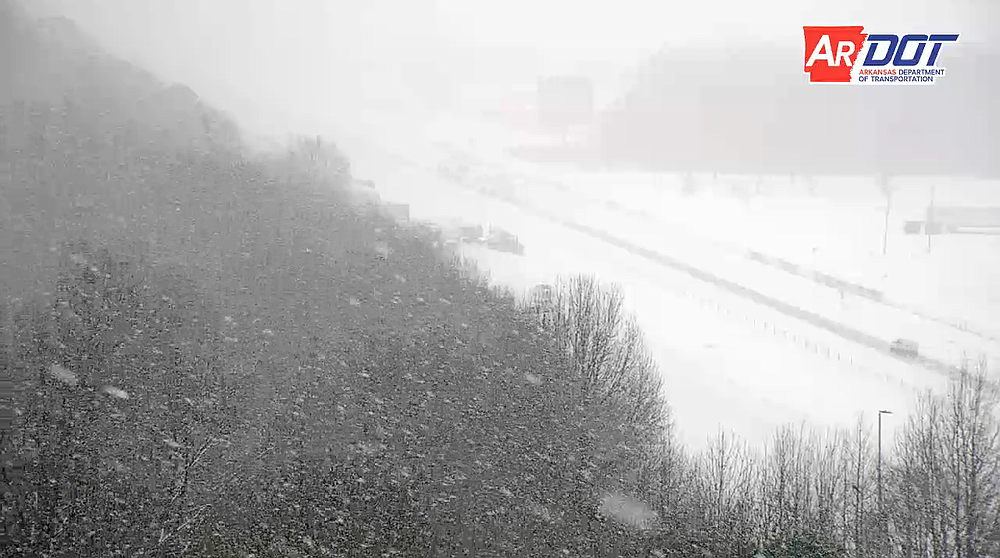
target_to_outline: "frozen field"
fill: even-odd
[[[959,364],[963,358],[1000,357],[1000,343],[977,334],[950,326],[941,321],[915,315],[910,311],[849,294],[842,296],[839,291],[811,280],[747,258],[746,249],[734,245],[733,240],[722,242],[700,236],[688,227],[674,225],[661,219],[649,218],[623,208],[618,203],[612,206],[526,180],[517,193],[518,198],[532,201],[546,207],[557,208],[575,222],[594,224],[616,236],[643,248],[676,257],[756,291],[872,335],[887,343],[893,339],[901,337],[919,340],[924,354],[946,363]]]
[[[504,143],[522,139],[490,126],[463,129],[452,123],[432,128],[426,133],[445,144],[445,137],[461,138],[470,133],[475,139],[475,156],[484,166],[502,170],[517,187],[516,196],[558,209],[571,220],[606,229],[648,248],[676,254],[756,290],[859,329],[888,342],[899,337],[917,339],[926,355],[949,365],[985,357],[1000,370],[1000,321],[992,317],[1000,307],[1000,291],[992,287],[1000,277],[1000,237],[969,235],[945,235],[934,237],[929,251],[926,237],[902,235],[902,221],[921,218],[930,198],[932,182],[921,178],[894,177],[887,257],[881,255],[885,200],[871,179],[813,179],[810,193],[800,177],[694,177],[696,193],[681,195],[681,176],[644,173],[583,172],[551,165],[541,166],[504,156]],[[798,265],[802,276],[817,271],[882,292],[888,305],[853,296],[747,257],[751,250]],[[933,188],[937,205],[1000,203],[994,184],[979,182],[954,182]],[[471,152],[461,141],[453,140],[452,150]]]
[[[944,235],[933,237],[929,250],[926,236],[902,234],[903,221],[921,219],[932,198],[936,205],[1000,206],[1000,182],[932,179],[923,177],[892,177],[890,184],[893,190],[886,256],[882,255],[885,199],[872,177],[814,178],[811,195],[801,176],[755,177],[698,175],[694,177],[695,194],[681,195],[683,176],[634,172],[584,172],[563,166],[530,164],[504,155],[504,150],[525,140],[524,136],[495,125],[475,125],[443,120],[425,132],[441,141],[453,138],[473,138],[477,158],[521,174],[564,186],[572,198],[617,204],[628,221],[638,217],[656,224],[678,228],[741,254],[751,249],[879,291],[891,302],[941,322],[961,326],[985,338],[1000,339],[1000,288],[1000,236]]]
[[[358,175],[374,179],[385,199],[410,203],[413,218],[445,223],[459,217],[465,221],[497,224],[517,234],[527,249],[524,258],[468,246],[466,252],[497,282],[521,291],[541,282],[552,282],[557,276],[584,273],[621,285],[664,375],[667,390],[684,442],[698,447],[722,425],[755,444],[771,434],[778,424],[803,421],[818,426],[851,426],[858,413],[884,408],[906,411],[912,403],[915,390],[941,387],[943,377],[846,341],[830,333],[718,289],[515,206],[459,188],[440,179],[433,171],[435,159],[427,159],[429,164],[405,155],[398,157],[363,145],[348,150]]]
[[[889,300],[989,337],[1000,338],[1000,321],[995,318],[1000,307],[1000,292],[994,287],[1000,280],[1000,237],[981,235],[938,235],[928,241],[927,236],[902,234],[904,220],[921,220],[931,199],[932,184],[935,205],[1000,206],[1000,183],[963,183],[935,184],[926,178],[898,178],[890,212],[886,256],[882,256],[885,200],[871,179],[815,179],[815,194],[808,196],[804,185],[792,183],[789,177],[764,178],[759,194],[740,201],[738,192],[748,194],[756,188],[756,178],[695,176],[697,192],[688,198],[680,194],[680,176],[625,176],[566,173],[558,178],[581,195],[611,200],[630,210],[643,213],[647,220],[676,224],[705,237],[740,248],[749,248],[883,292]]]

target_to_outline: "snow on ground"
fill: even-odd
[[[966,358],[976,359],[981,355],[990,355],[1000,368],[1000,344],[929,319],[921,318],[909,312],[849,294],[842,297],[838,291],[810,280],[746,258],[746,250],[722,246],[711,240],[703,240],[686,228],[673,227],[655,219],[637,218],[634,214],[588,201],[582,198],[538,186],[519,190],[518,195],[543,206],[557,208],[578,223],[589,223],[641,247],[668,254],[737,282],[746,287],[873,335],[887,342],[900,337],[919,340],[922,353],[948,363],[957,364]]]
[[[756,176],[694,176],[697,193],[691,197],[680,194],[683,177],[661,173],[584,171],[563,165],[543,165],[515,160],[504,153],[520,140],[517,133],[496,124],[473,124],[443,119],[422,132],[442,143],[463,137],[461,148],[471,148],[486,163],[567,187],[567,195],[615,203],[629,211],[631,217],[640,212],[650,221],[670,224],[742,252],[749,248],[883,292],[890,301],[946,323],[961,325],[986,337],[1000,338],[1000,321],[993,318],[1000,310],[1000,291],[993,286],[1000,283],[1000,236],[944,235],[933,237],[929,251],[927,237],[901,233],[904,220],[921,220],[931,199],[937,205],[1000,205],[1000,186],[998,182],[901,176],[891,178],[892,196],[886,256],[881,255],[886,200],[872,177],[819,177],[812,180],[812,196],[802,177],[765,177],[759,185]],[[962,349],[948,348],[951,354],[961,355]],[[968,355],[974,358],[979,351],[970,348]]]
[[[998,237],[946,235],[932,240],[943,247],[927,252],[926,237],[901,235],[903,218],[920,218],[919,178],[903,177],[894,181],[893,209],[904,216],[890,222],[891,257],[880,256],[885,210],[878,207],[880,192],[863,178],[814,180],[814,197],[791,176],[778,181],[744,177],[700,177],[699,197],[681,196],[676,176],[635,173],[584,173],[556,166],[527,163],[505,156],[503,144],[516,138],[493,125],[459,129],[453,124],[429,132],[439,146],[447,143],[447,132],[458,138],[471,133],[476,138],[474,151],[459,143],[450,150],[469,153],[481,164],[480,174],[504,173],[519,199],[555,209],[574,222],[602,229],[644,248],[669,253],[757,291],[888,341],[898,338],[916,339],[925,355],[951,365],[986,357],[994,370],[1000,369],[1000,338],[993,337],[993,304],[974,302],[1000,296],[991,286],[994,269],[1000,278],[1000,259],[968,259],[968,253],[999,253]],[[884,291],[891,306],[840,292],[817,282],[747,258],[751,249],[804,265],[798,254],[809,249],[804,272],[815,270]],[[980,183],[952,183],[946,195],[934,197],[944,204],[988,201],[991,191]],[[949,250],[961,242],[963,259],[934,275],[926,270],[937,253]],[[867,263],[860,262],[857,248],[873,238],[878,245]],[[877,283],[869,279],[873,269],[880,275]]]
[[[645,334],[650,348],[664,374],[666,389],[684,442],[698,448],[721,426],[759,444],[780,424],[806,422],[821,426],[851,426],[859,413],[886,408],[905,413],[913,403],[915,390],[941,387],[942,377],[845,341],[829,333],[713,287],[501,201],[450,185],[433,174],[434,159],[416,166],[365,145],[352,150],[348,149],[356,175],[374,179],[384,199],[409,202],[412,218],[443,223],[459,218],[468,222],[499,225],[518,234],[527,251],[523,258],[471,245],[464,251],[490,273],[493,281],[522,291],[542,282],[552,283],[557,276],[587,273],[620,285]],[[885,429],[891,436],[892,424]]]
[[[791,184],[789,177],[770,177],[763,182],[761,195],[743,203],[731,195],[734,187],[752,191],[756,180],[749,177],[697,177],[702,191],[689,199],[681,195],[677,177],[646,175],[624,180],[619,177],[571,173],[562,176],[559,181],[574,185],[581,194],[603,196],[631,209],[643,209],[651,218],[678,224],[720,241],[739,239],[739,244],[884,292],[889,299],[1000,337],[1000,322],[992,318],[1000,308],[1000,293],[991,287],[1000,281],[1000,236],[942,235],[932,238],[929,251],[927,236],[902,234],[904,220],[921,220],[931,199],[932,180],[925,178],[899,177],[890,211],[886,256],[882,256],[885,200],[871,179],[817,179],[815,198],[803,194],[804,186]],[[1000,183],[950,181],[934,187],[935,205],[1000,205]]]

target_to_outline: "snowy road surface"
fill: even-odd
[[[612,206],[590,202],[565,191],[544,192],[545,186],[535,186],[517,191],[518,198],[537,200],[533,205],[544,207],[559,207],[560,211],[571,215],[575,223],[600,223],[600,231],[612,231],[617,243],[626,242],[652,257],[661,259],[670,254],[721,277],[735,280],[743,287],[838,324],[840,330],[873,347],[887,348],[890,341],[897,338],[911,338],[919,341],[927,365],[943,371],[960,364],[964,359],[992,358],[1000,370],[1000,343],[941,321],[914,314],[911,310],[849,294],[842,295],[838,290],[801,276],[749,259],[746,248],[727,246],[701,236],[690,228],[673,226],[669,223],[642,219]],[[610,236],[599,231],[601,237]]]
[[[888,230],[884,231],[886,199],[872,176],[839,177],[691,175],[692,192],[684,193],[685,177],[672,173],[577,168],[573,165],[527,162],[510,156],[506,150],[524,144],[518,132],[499,124],[478,122],[473,119],[441,117],[418,132],[432,143],[450,144],[452,148],[473,152],[490,166],[533,178],[535,185],[556,184],[572,197],[614,207],[629,220],[643,220],[695,232],[696,236],[745,253],[749,248],[883,293],[885,299],[915,315],[962,328],[996,342],[1000,339],[1000,291],[994,287],[1000,280],[1000,236],[944,235],[931,238],[903,233],[903,222],[922,219],[928,206],[1000,206],[1000,182],[954,177],[890,176],[891,200]],[[882,255],[883,232],[887,232],[887,253]],[[965,344],[956,342],[954,353],[960,353]],[[972,358],[980,351],[965,351]]]
[[[846,340],[838,335],[733,292],[691,277],[689,273],[615,244],[596,239],[591,232],[505,202],[459,188],[433,173],[434,159],[428,165],[406,155],[399,156],[369,145],[347,146],[358,175],[374,179],[386,200],[410,202],[412,217],[444,223],[459,216],[466,221],[497,224],[519,235],[528,252],[523,258],[470,246],[468,252],[500,283],[524,290],[540,282],[552,282],[557,275],[588,273],[622,286],[666,378],[666,389],[686,443],[700,447],[708,435],[723,425],[755,444],[768,436],[778,424],[804,421],[823,426],[849,426],[859,413],[887,407],[901,412],[910,408],[915,391],[943,386],[943,377]]]
[[[917,339],[921,344],[921,355],[913,360],[924,367],[951,376],[964,359],[1000,355],[997,344],[936,321],[921,318],[908,311],[852,296],[849,305],[831,288],[745,258],[745,254],[728,251],[688,230],[673,230],[665,243],[663,225],[630,220],[603,205],[599,206],[567,193],[568,187],[534,178],[516,176],[506,168],[484,167],[487,171],[469,187],[485,186],[494,190],[485,194],[503,199],[525,211],[548,218],[559,224],[690,275],[827,330],[847,339],[891,356],[889,347],[892,340],[900,337]],[[398,156],[413,168],[427,167],[431,173],[434,165]],[[506,189],[497,189],[498,184],[506,185]]]
[[[652,203],[655,195],[648,193],[634,197],[624,195],[612,185],[587,190],[574,183],[564,183],[542,172],[535,166],[493,154],[486,157],[470,153],[459,144],[442,148],[442,152],[463,152],[464,158],[479,162],[479,176],[474,182],[491,185],[504,181],[514,186],[509,193],[523,205],[546,208],[557,218],[569,219],[574,224],[612,232],[616,241],[623,241],[656,257],[668,253],[717,276],[738,280],[740,286],[821,317],[820,321],[835,321],[844,333],[872,347],[886,350],[894,338],[916,339],[921,347],[921,363],[943,373],[968,361],[987,360],[992,370],[1000,370],[1000,340],[988,334],[958,327],[955,320],[942,319],[931,310],[921,312],[912,307],[853,295],[828,286],[809,276],[807,267],[795,275],[777,266],[765,264],[750,257],[752,247],[741,241],[739,230],[707,226],[696,227],[682,219],[669,220],[659,209],[662,203]],[[722,206],[733,201],[720,199],[712,202]],[[922,277],[914,277],[911,282],[921,283]],[[978,294],[973,290],[967,296],[973,298]],[[647,206],[633,205],[646,200]],[[732,236],[723,239],[722,232]]]

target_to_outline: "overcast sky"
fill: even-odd
[[[840,0],[836,2],[811,2],[807,0],[705,0],[681,2],[666,0],[31,0],[27,3],[49,13],[62,13],[81,24],[119,55],[137,62],[168,80],[183,82],[248,123],[299,129],[330,120],[360,104],[378,102],[380,96],[397,100],[408,95],[445,96],[472,79],[508,83],[533,80],[539,73],[576,71],[606,78],[630,69],[664,44],[719,44],[759,38],[801,49],[801,25],[863,24],[869,29],[890,32],[960,32],[967,41],[997,42],[1000,19],[996,0]]]

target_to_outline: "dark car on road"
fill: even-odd
[[[890,352],[893,354],[909,358],[914,358],[918,356],[918,344],[912,340],[899,338],[893,341],[890,346]]]

